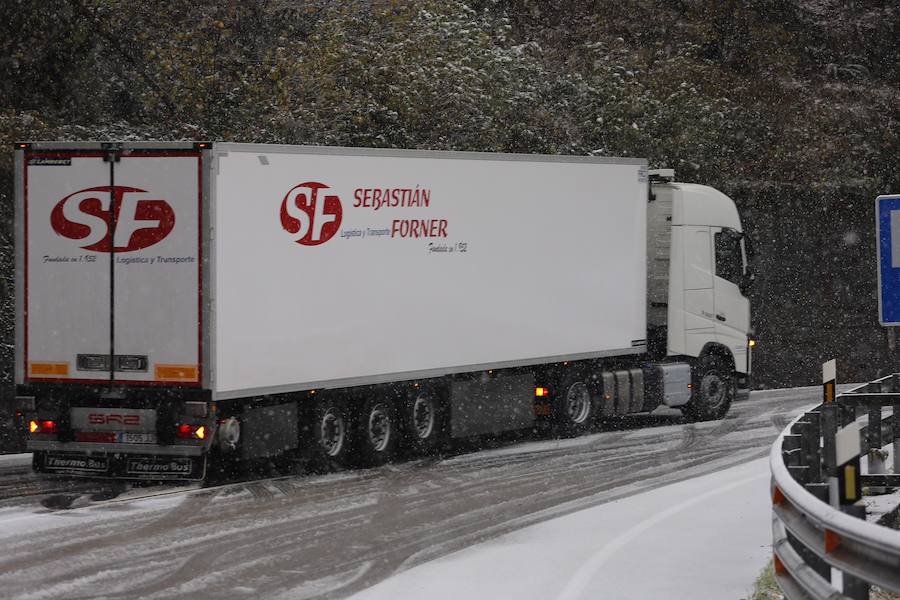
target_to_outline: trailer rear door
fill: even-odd
[[[194,385],[200,384],[200,321],[201,243],[200,230],[201,208],[201,158],[198,152],[149,152],[125,153],[115,167],[116,184],[128,189],[146,190],[124,194],[117,224],[117,246],[114,276],[114,326],[117,367],[113,375],[118,382],[146,382]]]
[[[22,213],[24,221],[24,238],[21,242],[24,261],[24,325],[21,343],[24,354],[24,372],[26,381],[83,380],[109,380],[110,372],[102,357],[109,354],[111,339],[110,304],[110,267],[106,254],[96,249],[103,246],[106,224],[103,214],[109,207],[110,166],[99,152],[53,151],[25,153],[23,178],[24,204]],[[84,363],[91,362],[88,370],[79,370],[78,359],[80,354]]]
[[[202,157],[199,150],[124,150],[76,151],[37,149],[24,152],[22,191],[24,278],[22,328],[24,380],[96,383],[201,385],[201,258]]]

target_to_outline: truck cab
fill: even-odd
[[[651,171],[651,200],[648,207],[648,279],[649,293],[648,328],[656,332],[660,345],[665,344],[665,356],[695,358],[695,364],[714,362],[721,368],[731,368],[737,383],[746,386],[751,369],[751,333],[749,291],[753,278],[749,262],[749,245],[735,204],[728,196],[708,186],[675,182],[673,170]]]

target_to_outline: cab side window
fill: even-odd
[[[733,283],[740,285],[743,274],[743,262],[740,242],[742,237],[733,230],[725,230],[715,234],[715,265],[716,275]]]

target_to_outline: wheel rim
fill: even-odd
[[[414,430],[419,440],[424,440],[431,436],[434,428],[435,418],[435,414],[434,407],[430,398],[420,396],[416,398],[413,407],[413,420]]]
[[[588,418],[590,411],[590,395],[586,385],[582,382],[578,382],[569,387],[566,397],[566,408],[569,419],[572,423],[581,424]]]
[[[323,416],[320,425],[320,436],[321,444],[328,456],[333,457],[338,456],[341,452],[343,448],[345,440],[345,426],[342,416],[333,408],[329,408]]]
[[[721,408],[726,399],[727,389],[727,385],[717,373],[707,373],[703,378],[701,382],[701,393],[704,400],[704,404],[713,412]]]
[[[371,410],[369,414],[368,425],[368,436],[373,450],[380,452],[385,450],[390,442],[392,427],[390,416],[386,407],[381,404],[376,404]]]

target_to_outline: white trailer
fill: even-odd
[[[749,306],[743,294],[749,275],[738,214],[729,198],[709,188],[664,182],[652,188],[644,160],[210,143],[59,143],[21,143],[17,152],[17,403],[24,414],[37,470],[119,477],[203,478],[208,456],[250,458],[298,453],[326,462],[380,464],[402,447],[422,451],[446,440],[548,425],[567,435],[583,431],[599,418],[651,410],[661,404],[684,406],[699,419],[723,415],[739,380],[749,374]]]

